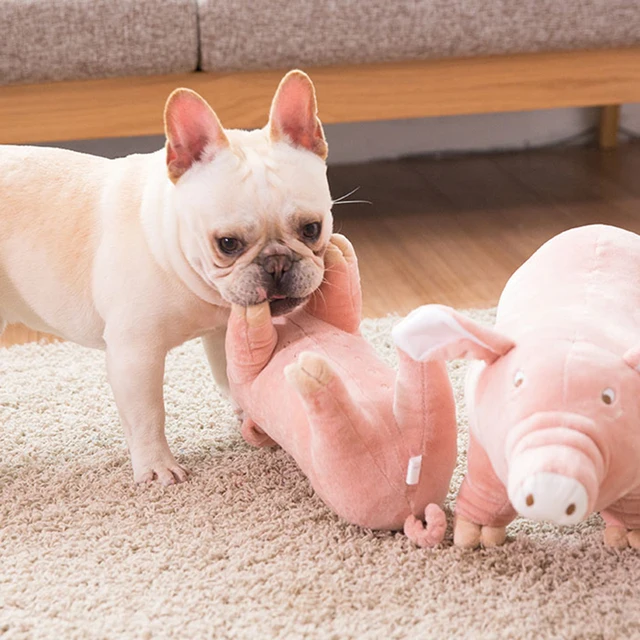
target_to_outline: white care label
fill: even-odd
[[[421,467],[422,459],[422,455],[413,457],[409,459],[406,478],[406,485],[413,485],[417,484],[419,479]]]

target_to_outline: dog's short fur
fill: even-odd
[[[307,75],[295,70],[283,78],[274,98],[267,127],[254,131],[224,130],[210,106],[194,92],[180,88],[169,97],[165,110],[166,149],[154,153],[110,160],[58,149],[0,146],[0,333],[6,323],[24,323],[31,328],[106,351],[107,370],[131,454],[135,481],[159,480],[163,485],[185,480],[188,472],[174,460],[164,435],[163,374],[167,351],[191,338],[202,336],[215,378],[223,387],[226,383],[224,336],[230,302],[247,306],[270,300],[273,314],[285,313],[303,302],[320,284],[324,274],[323,255],[332,231],[331,199],[326,177],[326,143],[318,117],[314,89]]]

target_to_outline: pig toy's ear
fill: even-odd
[[[640,373],[640,343],[637,343],[626,352],[623,357],[624,361],[631,367]]]
[[[512,340],[488,328],[483,327],[465,316],[448,307],[440,305],[425,305],[413,311],[394,328],[392,333],[395,344],[414,360],[422,361],[449,360],[461,358],[480,359],[490,364],[513,348],[515,344]]]

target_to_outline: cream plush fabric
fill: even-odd
[[[327,2],[312,0],[262,0],[258,2],[243,1],[198,0],[202,67],[206,71],[225,70],[300,67],[402,60],[628,46],[640,44],[640,0],[395,0],[334,0]]]
[[[148,75],[195,71],[198,62],[197,8],[194,0],[1,0],[0,5],[0,84],[25,83],[118,76]]]
[[[103,354],[70,344],[30,345],[0,351],[0,635],[14,640],[37,638],[314,638],[631,638],[640,637],[640,553],[611,551],[601,544],[602,524],[598,517],[567,531],[519,520],[508,527],[512,542],[497,550],[468,552],[452,547],[450,530],[443,548],[419,550],[401,533],[373,533],[341,522],[310,490],[308,482],[290,457],[280,450],[253,449],[242,440],[232,411],[215,391],[201,345],[192,341],[169,356],[166,375],[167,433],[174,452],[195,474],[189,483],[170,488],[133,486],[130,464],[106,379]],[[364,321],[365,334],[388,362],[396,359],[389,332],[394,319]],[[452,487],[457,488],[464,470],[466,450],[466,417],[461,410],[460,455]],[[451,364],[457,400],[461,408],[465,363]],[[474,318],[491,322],[491,313],[473,313]]]

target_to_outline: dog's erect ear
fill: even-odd
[[[196,93],[188,89],[180,88],[172,92],[167,101],[164,113],[165,132],[167,139],[166,149],[167,153],[166,159],[169,177],[175,183],[195,162],[211,160],[219,151],[230,146],[218,117],[205,100]]]
[[[288,73],[282,80],[276,92],[271,108],[269,125],[271,138],[275,141],[285,141],[294,146],[301,147],[314,153],[326,160],[328,150],[321,123],[317,116],[317,105],[314,86],[309,77],[303,71],[295,70]]]

